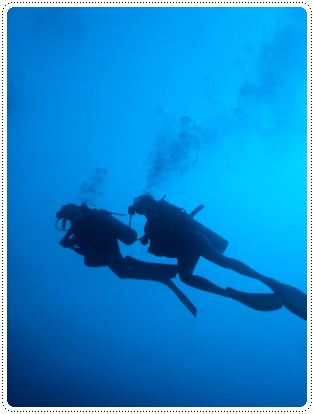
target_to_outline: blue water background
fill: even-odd
[[[167,201],[191,211],[202,202],[206,206],[196,218],[229,240],[227,255],[243,261],[261,273],[306,290],[306,12],[301,8],[161,8],[12,8],[8,14],[8,403],[13,406],[133,407],[174,406],[206,407],[273,406],[297,407],[306,404],[306,323],[285,309],[267,313],[255,311],[231,300],[194,289],[175,279],[176,283],[197,306],[199,315],[195,319],[168,288],[155,282],[118,279],[108,268],[86,268],[81,257],[59,245],[62,233],[55,229],[55,214],[64,203],[87,201],[110,211],[126,213],[134,197],[148,190],[158,199],[167,194]],[[195,272],[224,287],[230,286],[249,292],[270,292],[263,284],[200,259]],[[155,258],[138,242],[131,246],[121,245],[121,252],[143,260],[175,263],[171,259]],[[144,221],[142,217],[134,216],[132,225],[142,236]],[[120,217],[127,224],[129,217]]]

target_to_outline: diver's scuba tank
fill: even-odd
[[[99,209],[98,211],[101,215],[101,221],[108,230],[112,232],[118,240],[122,242],[127,245],[131,245],[136,241],[137,237],[137,232],[133,229],[116,218],[107,210]]]
[[[177,216],[178,224],[183,227],[186,233],[192,233],[197,232],[203,234],[210,242],[220,253],[224,253],[228,245],[228,241],[215,232],[194,219],[195,215],[205,207],[201,204],[194,209],[190,214],[184,210],[174,205],[169,203],[163,198],[157,202],[164,206],[164,207],[178,211]],[[175,216],[171,214],[171,220],[173,221],[175,220]]]
[[[215,248],[215,249],[221,253],[224,253],[228,245],[228,241],[204,225],[195,220],[192,215],[186,214],[185,219],[186,224],[185,224],[190,231],[195,231],[203,234],[211,243]]]
[[[175,227],[177,234],[181,233],[186,235],[190,234],[192,236],[193,232],[198,232],[204,235],[216,249],[216,250],[223,254],[228,245],[228,241],[204,225],[195,220],[194,216],[205,206],[201,205],[197,207],[189,214],[183,209],[171,204],[164,200],[165,196],[161,199],[157,201],[153,199],[153,197],[149,195],[143,195],[134,199],[133,204],[128,210],[129,214],[132,215],[136,213],[141,214],[146,214],[145,211],[153,211],[155,210],[159,217],[162,217],[167,226]]]
[[[97,227],[101,228],[103,226],[103,231],[109,233],[125,244],[130,245],[136,241],[137,237],[137,232],[113,216],[115,214],[103,209],[91,209],[84,203],[80,206],[73,204],[63,205],[60,211],[56,213],[57,222],[55,227],[59,230],[68,231],[65,229],[67,220],[71,222],[78,220],[79,221],[89,217],[93,217],[92,222],[97,223]],[[58,228],[58,220],[62,220],[62,229]]]

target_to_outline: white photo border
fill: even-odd
[[[2,350],[1,369],[1,397],[0,412],[17,413],[109,413],[300,413],[313,412],[313,304],[313,232],[312,228],[313,222],[313,15],[314,5],[309,1],[7,1],[0,5],[1,15],[1,86],[2,90],[1,107],[1,152],[2,156],[1,175],[1,206],[2,212],[1,247],[1,265],[2,269],[1,290],[2,299],[1,310],[1,346]],[[307,403],[302,407],[203,407],[141,407],[81,407],[11,407],[7,401],[7,284],[7,147],[7,15],[9,10],[14,7],[103,7],[162,7],[168,7],[258,7],[300,7],[306,10],[307,14],[307,290],[308,298],[307,345]]]

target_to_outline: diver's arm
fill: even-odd
[[[74,238],[70,238],[64,237],[60,242],[61,245],[65,248],[69,248],[80,255],[84,256],[85,254],[85,253],[82,248],[79,247],[75,245],[75,240]]]
[[[81,247],[76,246],[76,240],[74,236],[74,232],[72,226],[71,226],[69,230],[67,232],[65,236],[61,239],[60,244],[61,246],[65,248],[69,248],[75,252],[81,255],[84,255],[85,253]]]
[[[74,234],[72,228],[70,228],[65,235],[59,242],[61,246],[65,248],[72,247],[74,243],[74,240],[70,237]]]

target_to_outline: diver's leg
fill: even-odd
[[[210,255],[211,259],[207,259],[218,265],[222,267],[230,269],[238,273],[248,277],[263,281],[267,279],[267,277],[261,274],[242,262],[236,259],[228,257],[223,255],[218,252],[217,253],[215,252],[215,253]]]
[[[108,266],[109,262],[110,262],[109,257],[109,256],[104,254],[100,255],[96,255],[86,254],[84,257],[84,264],[89,267],[103,267]]]
[[[109,264],[110,269],[120,278],[128,278],[140,280],[146,280],[163,282],[175,277],[178,271],[177,266],[173,265],[145,262],[135,259],[127,255],[124,259],[120,258],[119,259],[112,257]]]
[[[131,274],[135,275],[137,277],[135,278],[146,279],[148,275],[150,279],[153,280],[167,279],[174,278],[178,272],[178,268],[177,265],[171,264],[166,264],[147,262],[136,259],[130,256],[126,256],[124,259],[124,263],[128,268]]]
[[[193,274],[194,269],[199,259],[199,255],[194,253],[186,254],[188,253],[180,255],[178,258],[178,268],[179,276],[182,282],[192,287],[205,291],[223,296],[227,296],[226,290],[216,285],[204,278]]]
[[[249,277],[263,281],[269,278],[259,273],[247,265],[240,261],[236,259],[228,257],[222,254],[218,251],[215,248],[205,236],[201,234],[197,234],[195,240],[199,250],[201,256],[210,261],[220,266],[234,271],[245,276]]]
[[[123,257],[117,256],[111,256],[109,261],[108,266],[112,272],[122,279],[126,279],[129,278],[129,273],[124,263]]]
[[[104,241],[99,239],[100,238],[95,237],[88,245],[85,249],[84,254],[84,265],[91,267],[102,267],[109,266],[112,260],[117,261],[122,261],[123,259],[122,255],[119,248],[118,241],[113,238]]]
[[[206,238],[201,235],[200,236],[199,241],[203,238],[202,242],[198,246],[200,247],[201,255],[212,262],[222,267],[230,269],[240,274],[260,281],[270,288],[279,299],[278,306],[282,303],[287,309],[301,318],[306,320],[307,316],[307,295],[303,292],[296,288],[287,284],[282,283],[272,278],[263,275],[254,270],[239,260],[227,257],[218,252],[211,244],[211,243],[205,240]],[[233,289],[227,289],[228,294],[234,295]]]
[[[177,265],[169,265],[154,263],[143,262],[135,259],[127,255],[124,259],[116,258],[112,257],[109,267],[117,276],[124,279],[129,278],[129,279],[153,281],[162,283],[170,288],[174,292],[177,297],[196,318],[197,309],[182,291],[176,286],[172,280],[172,278],[176,276],[177,270]]]
[[[225,289],[220,287],[200,276],[193,275],[193,271],[199,258],[199,256],[195,253],[186,254],[188,253],[183,254],[178,259],[178,266],[180,279],[185,283],[195,288],[235,300],[253,309],[261,311],[271,311],[279,309],[282,307],[282,301],[276,294],[272,293],[259,294],[242,292],[231,288],[227,288]]]

